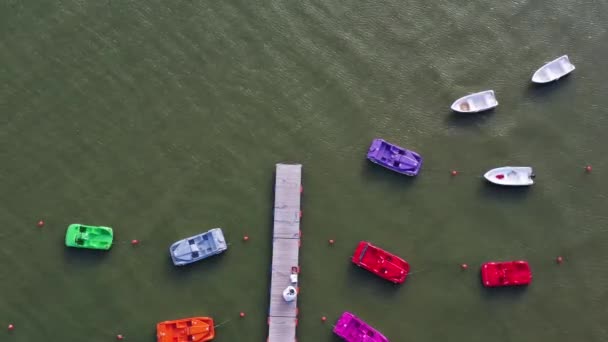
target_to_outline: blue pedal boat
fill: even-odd
[[[367,153],[367,158],[372,162],[399,173],[409,176],[416,176],[419,172],[422,165],[422,157],[417,153],[387,142],[382,139],[374,139]]]
[[[172,244],[169,249],[172,260],[175,266],[180,266],[196,262],[214,255],[219,254],[227,250],[227,245],[221,228],[214,228],[206,232],[187,238],[178,241]]]

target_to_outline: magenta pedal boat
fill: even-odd
[[[335,325],[333,331],[337,335],[347,342],[389,342],[388,338],[365,322],[350,312],[344,312]]]

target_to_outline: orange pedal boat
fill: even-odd
[[[157,342],[201,342],[210,341],[215,337],[214,322],[212,318],[208,317],[193,317],[191,318],[187,318],[161,322],[157,324]]]

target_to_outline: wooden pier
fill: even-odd
[[[274,215],[272,264],[271,271],[270,300],[268,318],[269,329],[267,342],[296,342],[296,331],[298,310],[297,305],[297,299],[287,303],[283,298],[283,291],[291,285],[299,289],[298,284],[292,282],[291,275],[299,273],[300,220],[301,216],[300,201],[302,188],[301,183],[301,174],[302,164],[277,164],[276,169]]]

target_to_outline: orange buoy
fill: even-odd
[[[135,239],[131,240],[131,245],[132,245],[134,246],[139,244],[139,240]]]
[[[45,222],[43,220],[39,220],[37,223],[37,226],[40,227],[40,228],[44,226]]]
[[[464,270],[468,269],[468,264],[464,263],[462,264],[461,265],[461,269]]]
[[[8,326],[8,330],[13,330],[14,329],[14,325],[13,324],[9,324]]]
[[[592,171],[592,167],[591,165],[587,165],[585,168],[585,169],[587,172],[591,172]]]
[[[245,313],[244,312],[240,312],[239,316],[242,318],[243,317],[245,317]]]
[[[325,322],[327,318],[325,317],[327,316],[322,316],[321,318],[322,322]]]
[[[454,176],[458,175],[458,171],[456,170],[452,170],[451,173],[452,176]]]
[[[328,241],[330,245],[332,245],[336,242],[332,239],[329,239]]]
[[[124,338],[125,337],[121,334],[118,334],[116,337],[117,340],[123,340]]]
[[[561,264],[563,261],[563,257],[561,256],[559,256],[556,258],[556,262],[559,264]]]
[[[249,238],[246,234],[243,238],[244,241],[248,241],[249,239]]]

